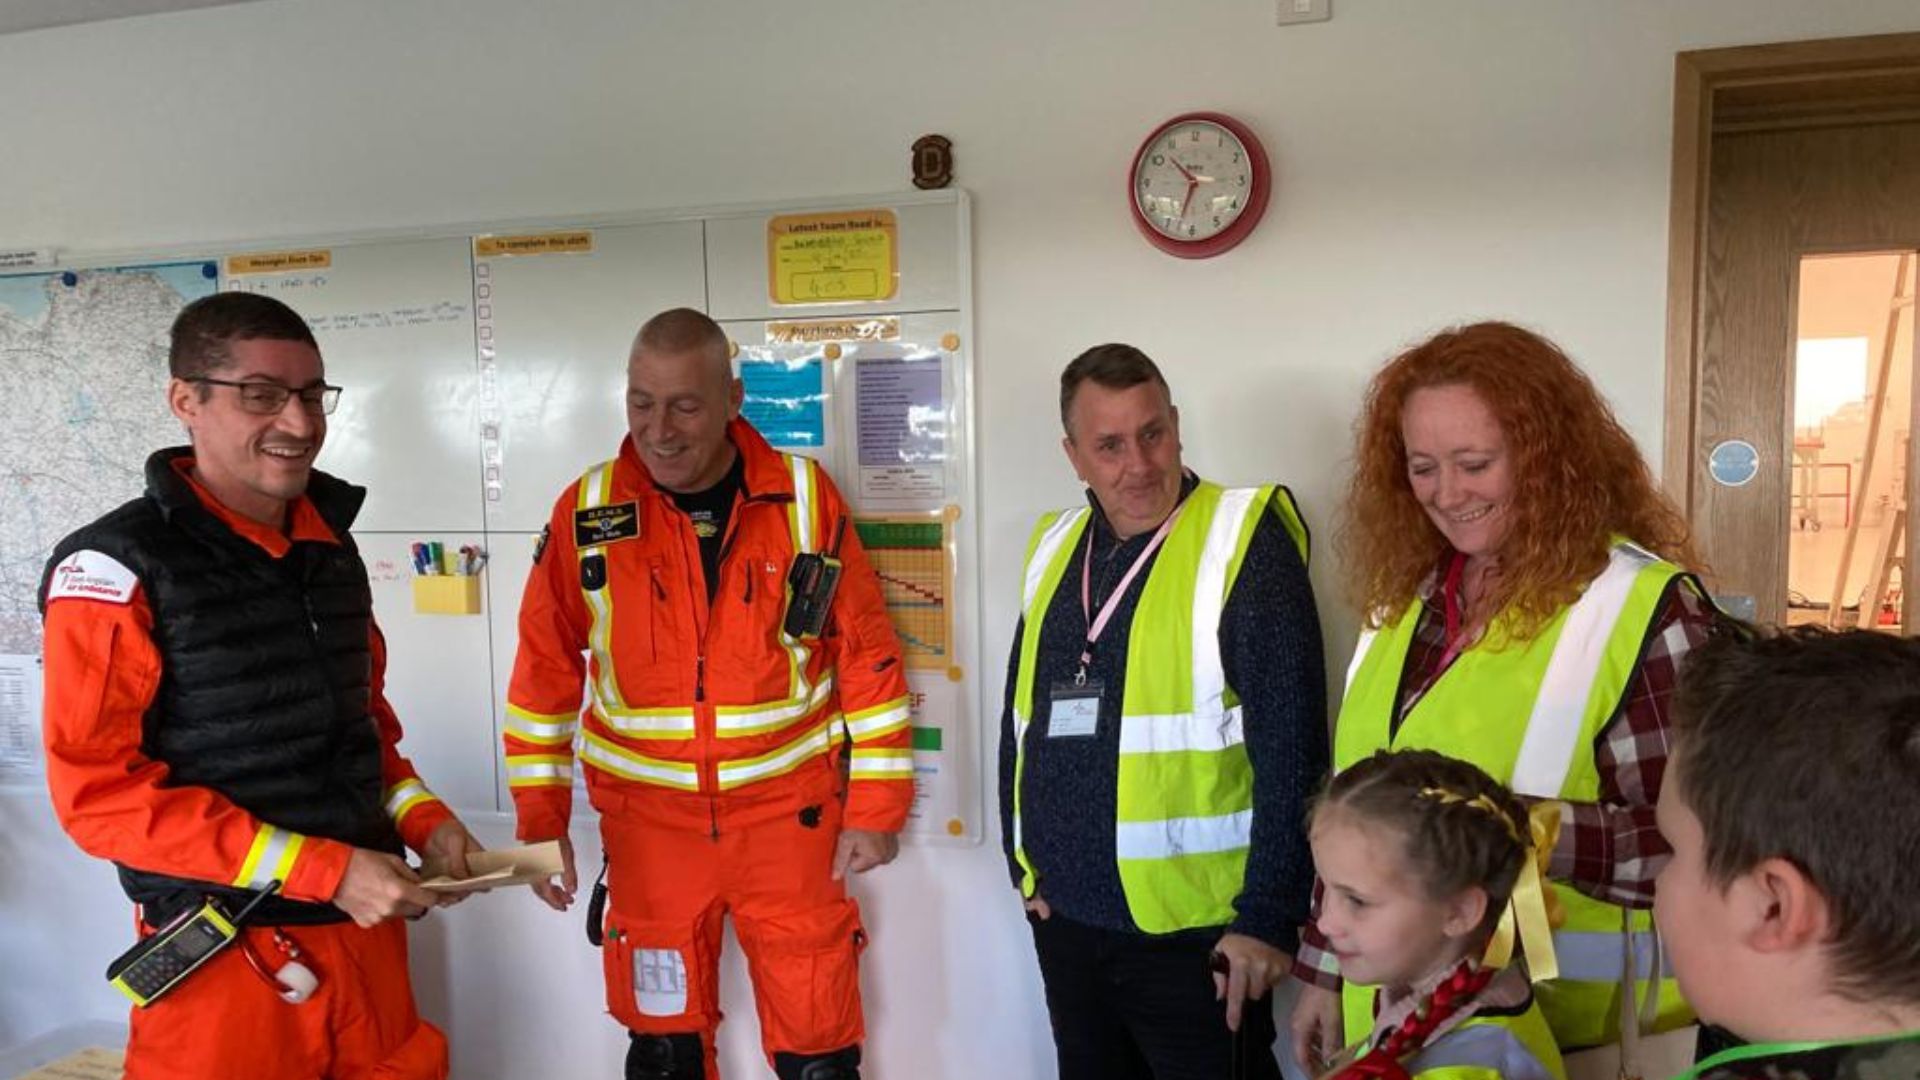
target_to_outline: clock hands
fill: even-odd
[[[1169,155],[1168,159],[1187,181],[1187,187],[1181,204],[1180,217],[1184,221],[1190,207],[1192,196],[1201,181],[1196,175],[1179,162],[1177,158]]]
[[[1167,159],[1179,172],[1188,183],[1181,206],[1180,218],[1184,219],[1187,215],[1193,195],[1200,184],[1215,183],[1215,178],[1204,174],[1198,174],[1188,169],[1174,157],[1169,155]]]

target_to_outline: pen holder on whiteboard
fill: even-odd
[[[412,580],[415,612],[419,614],[444,615],[475,615],[481,612],[480,577],[474,574],[454,575],[417,575]]]

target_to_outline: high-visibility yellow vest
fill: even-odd
[[[1614,544],[1608,564],[1582,594],[1531,639],[1468,649],[1460,654],[1393,731],[1392,718],[1404,663],[1421,613],[1419,601],[1382,629],[1362,633],[1352,664],[1334,738],[1334,768],[1341,771],[1380,749],[1426,748],[1472,762],[1522,795],[1589,803],[1599,800],[1600,782],[1592,746],[1618,712],[1647,645],[1651,626],[1670,587],[1700,588],[1684,571],[1622,540]],[[1567,920],[1553,935],[1561,977],[1538,985],[1539,1006],[1562,1048],[1599,1045],[1615,1040],[1624,961],[1623,916],[1632,918],[1643,1001],[1658,947],[1649,913],[1607,904],[1557,882],[1552,884]],[[1693,1020],[1675,982],[1668,977],[1659,983],[1659,1030],[1667,1030]],[[1346,1022],[1349,1031],[1367,1031],[1371,1024],[1372,989],[1351,987],[1346,994]]]
[[[1405,1062],[1406,1071],[1413,1080],[1565,1080],[1565,1069],[1557,1044],[1536,1002],[1523,1012],[1511,1016],[1475,1015]]]
[[[1225,681],[1217,626],[1259,520],[1269,511],[1280,518],[1305,560],[1308,537],[1291,495],[1283,486],[1228,489],[1203,481],[1187,496],[1144,582],[1130,624],[1121,717],[1115,833],[1119,875],[1131,916],[1142,932],[1157,933],[1229,923],[1243,882],[1253,813],[1252,770],[1245,750],[1239,699]],[[1015,687],[1014,853],[1024,871],[1021,890],[1033,896],[1038,876],[1021,843],[1020,809],[1026,729],[1036,713],[1036,667],[1044,615],[1068,570],[1090,518],[1089,508],[1046,514],[1036,528],[1026,554],[1022,611],[1025,621]]]

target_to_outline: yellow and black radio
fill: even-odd
[[[247,916],[279,885],[275,881],[255,894],[237,915],[229,916],[213,899],[206,899],[200,907],[183,911],[110,963],[105,978],[138,1006],[144,1007],[161,997],[208,960],[235,941]]]

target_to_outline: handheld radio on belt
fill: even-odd
[[[246,918],[281,885],[277,880],[257,891],[239,912],[231,917],[210,897],[197,908],[186,910],[111,962],[105,978],[134,1002],[136,1006],[145,1007],[175,987],[192,972],[235,941]]]
[[[838,520],[833,542],[827,553],[801,553],[796,555],[790,568],[788,582],[791,589],[791,597],[782,628],[788,636],[800,640],[816,639],[822,634],[842,570],[838,553],[846,525],[846,518],[843,514]]]

